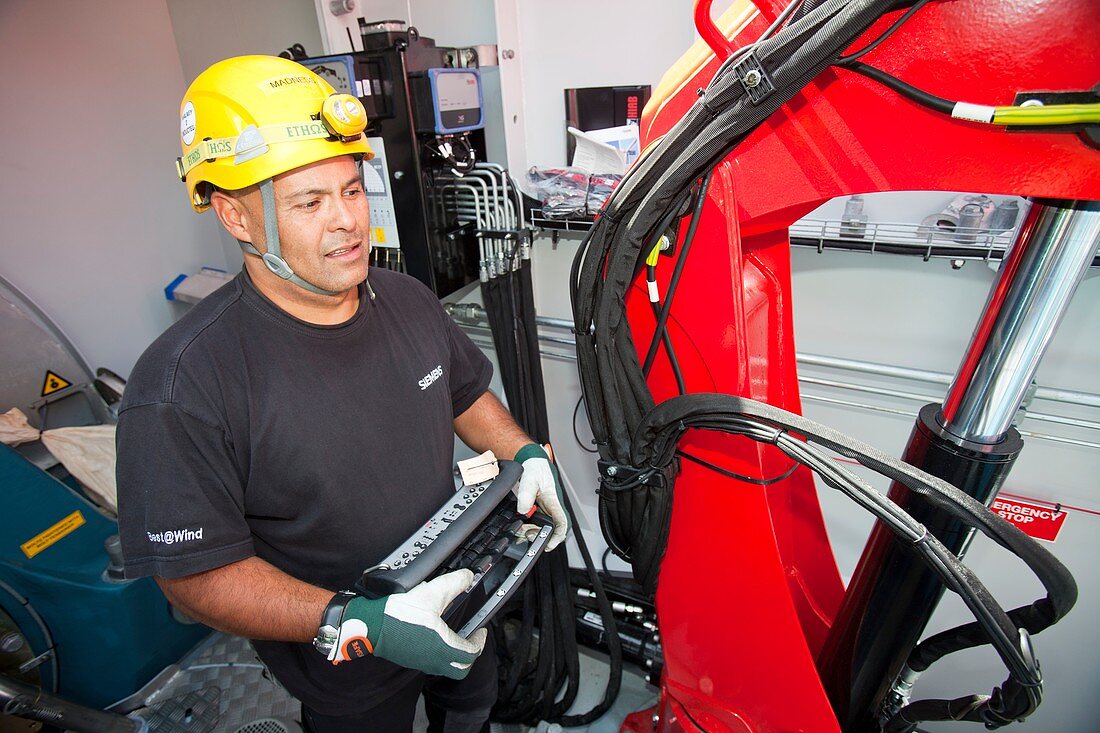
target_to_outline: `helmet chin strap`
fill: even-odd
[[[262,254],[249,242],[239,242],[243,251],[260,257],[270,271],[280,277],[308,291],[322,295],[337,295],[339,291],[332,291],[320,288],[296,275],[286,261],[281,257],[280,244],[275,208],[273,181],[269,179],[259,184],[262,200],[267,252]]]

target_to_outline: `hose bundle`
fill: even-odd
[[[624,295],[638,274],[653,243],[689,198],[689,185],[703,177],[746,136],[828,65],[882,14],[891,8],[896,0],[827,0],[769,38],[764,38],[728,61],[689,110],[664,137],[646,150],[614,192],[577,254],[572,271],[573,305],[580,376],[594,436],[606,467],[628,466],[633,432],[653,403],[625,317]],[[671,499],[671,476],[674,472],[616,470],[612,475],[603,467],[600,506],[601,522],[608,544],[622,558],[632,562],[636,579],[651,593],[655,587],[657,569],[664,550]],[[742,60],[751,64],[774,91],[755,102],[736,70]]]
[[[816,423],[763,404],[726,395],[683,394],[656,405],[645,378],[659,344],[673,351],[662,326],[672,300],[671,291],[658,316],[658,324],[643,366],[626,319],[625,298],[658,240],[682,212],[693,209],[693,230],[712,169],[772,113],[839,57],[875,20],[895,6],[895,0],[826,0],[791,16],[796,0],[762,38],[726,61],[689,111],[641,156],[608,201],[573,262],[571,289],[581,384],[599,454],[601,527],[611,550],[631,563],[636,580],[652,594],[666,544],[678,456],[698,460],[676,450],[686,429],[703,429],[743,435],[776,447],[872,513],[915,551],[968,606],[977,622],[933,636],[914,650],[902,678],[908,682],[943,655],[978,644],[992,644],[1009,671],[1008,679],[990,695],[911,703],[903,696],[882,712],[885,731],[910,731],[920,720],[959,719],[979,721],[992,729],[1029,715],[1041,701],[1042,679],[1030,646],[1030,636],[1056,622],[1073,606],[1078,591],[1070,574],[1049,552],[964,492],[934,477]],[[1047,589],[1047,595],[1035,603],[1005,612],[969,569],[909,514],[823,453],[825,447],[909,487],[918,497],[977,529],[1025,561]],[[690,189],[701,181],[693,202]],[[681,259],[690,245],[689,235],[681,252]],[[770,34],[789,17],[788,26]]]

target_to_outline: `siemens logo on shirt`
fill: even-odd
[[[168,544],[172,544],[180,542],[199,540],[203,540],[203,528],[201,527],[196,530],[184,529],[173,530],[157,533],[146,532],[150,542]]]
[[[441,377],[442,377],[443,373],[442,365],[437,365],[433,370],[418,381],[421,391],[425,390]]]

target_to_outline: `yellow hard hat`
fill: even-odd
[[[284,58],[256,55],[231,58],[214,64],[196,78],[184,96],[180,110],[181,157],[176,162],[178,175],[186,183],[190,202],[198,213],[208,209],[211,189],[237,190],[268,180],[274,176],[314,162],[343,155],[374,157],[363,133],[368,120],[362,103],[353,95],[336,93],[332,86],[306,67]]]

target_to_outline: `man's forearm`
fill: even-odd
[[[533,442],[499,400],[490,392],[486,391],[474,404],[454,420],[455,432],[464,443],[473,450],[480,453],[491,449],[498,458],[511,460],[520,448]]]
[[[194,619],[218,630],[252,639],[308,642],[314,638],[323,612],[333,592],[298,580],[260,559],[254,557],[201,573],[176,579],[155,578],[170,601]]]

